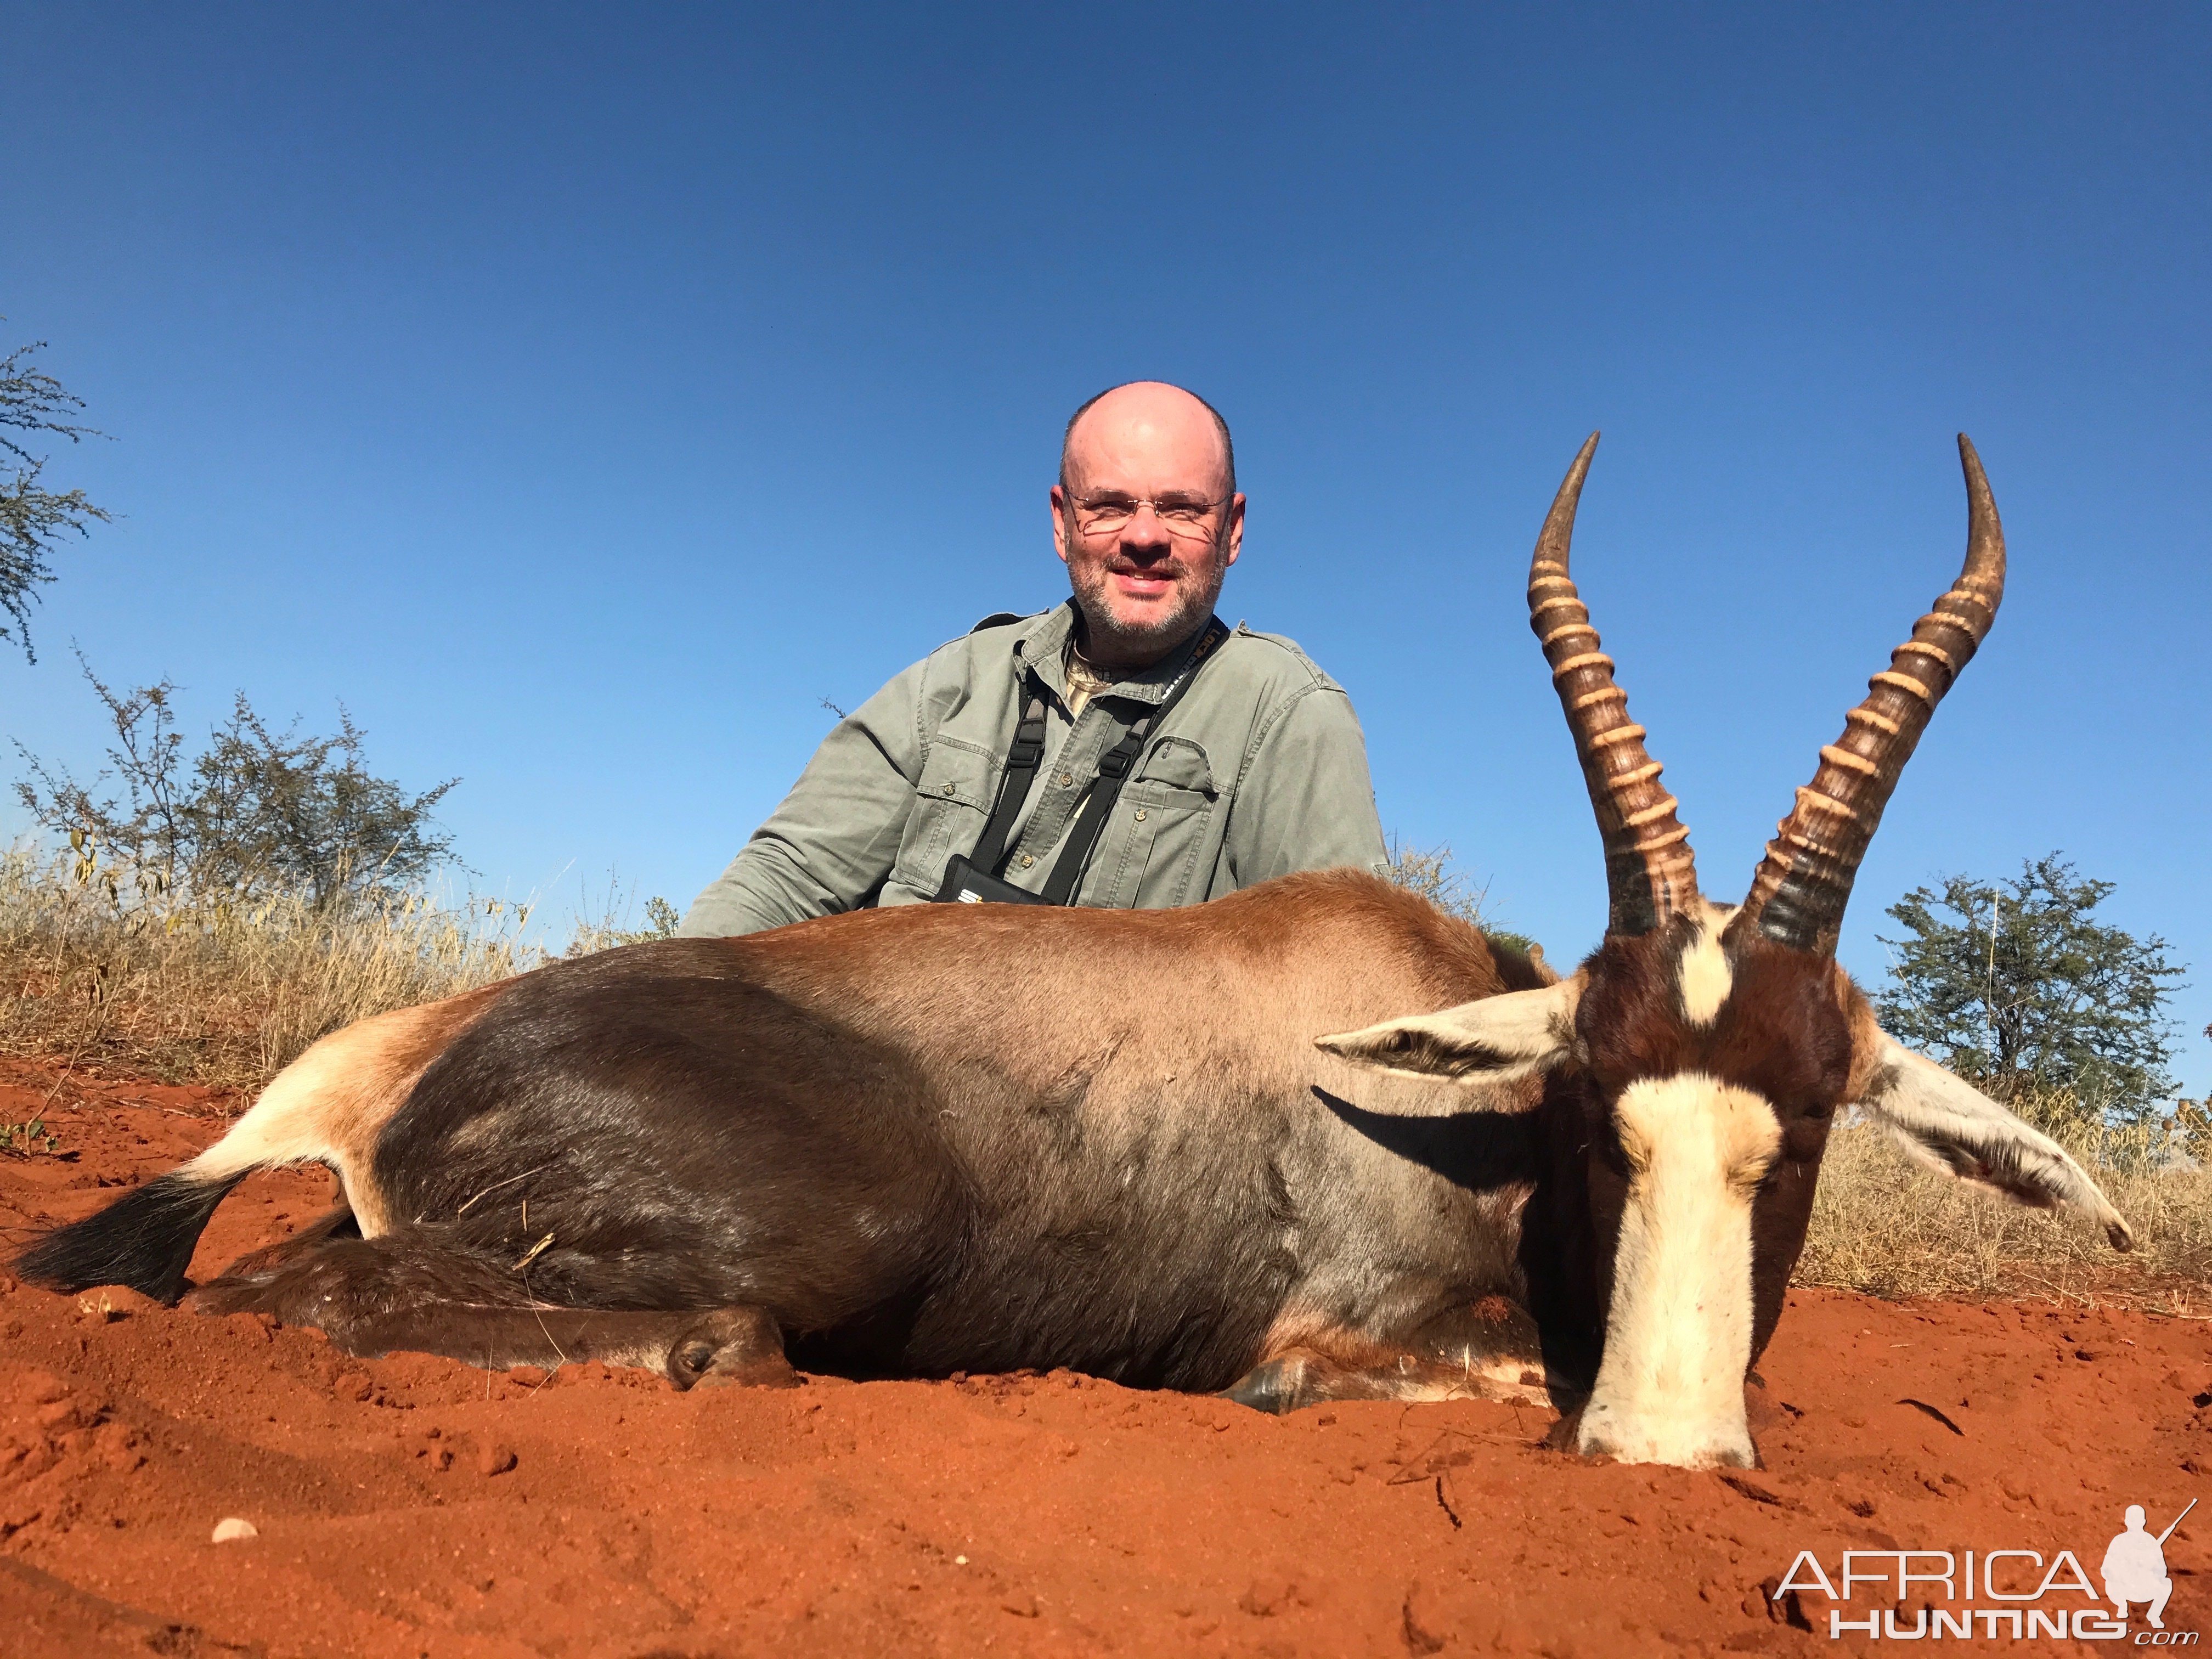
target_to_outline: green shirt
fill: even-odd
[[[1121,737],[1136,705],[1158,702],[1187,664],[1196,641],[1096,695],[1070,720],[1063,658],[1075,618],[1072,602],[1032,617],[981,626],[900,673],[830,733],[786,799],[684,918],[683,936],[739,935],[860,907],[927,902],[939,890],[948,858],[973,851],[993,806],[1028,684],[1047,691],[1048,746],[1002,876],[1030,891],[1041,890],[1103,753]],[[1291,872],[1348,865],[1384,872],[1388,864],[1360,730],[1346,696],[1290,641],[1238,626],[1214,653],[1158,731],[1150,733],[1077,889],[1078,903],[1106,908],[1164,908],[1200,902]]]

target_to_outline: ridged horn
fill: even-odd
[[[1657,782],[1662,769],[1644,747],[1645,729],[1628,717],[1626,692],[1614,682],[1613,668],[1569,573],[1571,537],[1580,493],[1600,436],[1594,432],[1583,447],[1555,497],[1533,555],[1528,593],[1531,625],[1546,655],[1577,749],[1602,838],[1609,894],[1608,934],[1633,935],[1648,933],[1695,903],[1697,885],[1688,832],[1675,817],[1679,802]]]
[[[1856,872],[1905,763],[1936,708],[1987,635],[2002,598],[2007,562],[2002,528],[1983,467],[1969,439],[1962,433],[1958,440],[1969,507],[1968,546],[1960,575],[1869,684],[1869,696],[1850,713],[1843,736],[1820,750],[1820,764],[1810,786],[1797,790],[1795,806],[1765,850],[1738,925],[1756,925],[1767,938],[1791,948],[1832,956]]]

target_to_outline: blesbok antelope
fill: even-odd
[[[1534,553],[1528,598],[1601,827],[1611,904],[1603,944],[1567,979],[1364,873],[1293,875],[1192,909],[1140,913],[956,904],[856,912],[742,939],[654,942],[556,963],[466,996],[366,1021],[318,1042],[207,1152],[33,1247],[21,1271],[64,1289],[117,1281],[173,1301],[200,1230],[229,1188],[253,1168],[318,1159],[337,1170],[346,1203],[307,1234],[240,1261],[193,1297],[206,1310],[264,1310],[361,1353],[419,1348],[489,1365],[591,1357],[664,1367],[672,1380],[791,1381],[791,1364],[884,1375],[1066,1366],[1136,1384],[1214,1390],[1274,1410],[1324,1399],[1546,1389],[1580,1411],[1571,1443],[1613,1459],[1697,1466],[1751,1462],[1742,1383],[1776,1325],[1835,1113],[1854,1103],[1927,1159],[2031,1202],[2087,1208],[2124,1249],[2127,1225],[2062,1148],[1881,1030],[1833,952],[1854,873],[1923,724],[1990,627],[2005,579],[2000,525],[1979,463],[1961,437],[1971,520],[1964,571],[1870,685],[1733,908],[1700,896],[1689,842],[1568,572],[1571,531],[1595,434],[1565,477]]]

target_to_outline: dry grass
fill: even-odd
[[[259,900],[247,906],[165,900],[114,886],[70,855],[50,860],[21,848],[0,854],[0,1055],[250,1093],[319,1036],[366,1016],[449,995],[518,972],[537,958],[514,941],[521,920],[495,901],[447,908],[410,895],[321,912],[299,899]]]
[[[2032,1209],[1912,1162],[1878,1127],[1848,1123],[1832,1133],[1820,1176],[1812,1222],[1796,1282],[1889,1297],[1921,1296],[1980,1300],[2026,1297],[2150,1304],[2177,1313],[2212,1314],[2212,1173],[2202,1169],[2162,1169],[2106,1141],[2107,1163],[2096,1162],[2097,1146],[2076,1139],[2071,1146],[2135,1231],[2137,1249],[2124,1255],[2110,1249],[2099,1226],[2077,1213]]]

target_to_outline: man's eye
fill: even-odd
[[[1083,503],[1087,511],[1101,515],[1127,516],[1134,511],[1134,503],[1131,500],[1115,498],[1099,498]]]
[[[1170,501],[1160,503],[1157,508],[1161,517],[1182,523],[1194,523],[1204,519],[1210,509],[1210,504],[1206,503]]]

